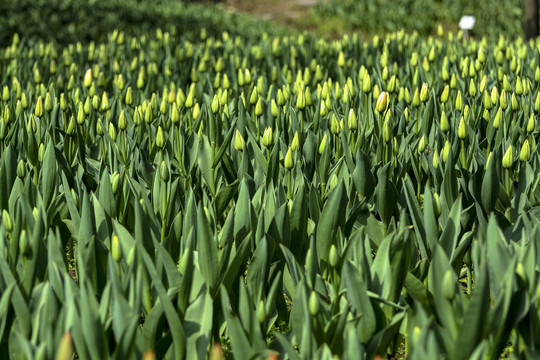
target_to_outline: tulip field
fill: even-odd
[[[365,41],[353,33],[333,42],[304,34],[247,36],[203,31],[191,38],[173,26],[132,33],[115,30],[102,39],[65,44],[13,35],[0,50],[0,359],[361,359],[388,358],[433,359],[536,359],[540,357],[540,123],[540,40],[465,38],[462,33],[439,32],[426,38],[414,32],[397,31]]]

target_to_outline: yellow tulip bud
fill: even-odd
[[[239,131],[237,129],[235,136],[234,145],[235,149],[239,151],[243,151],[245,142],[243,137]]]

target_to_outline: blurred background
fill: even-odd
[[[175,28],[189,39],[198,37],[201,29],[206,28],[207,32],[219,34],[223,31],[248,37],[259,36],[265,32],[271,35],[282,35],[306,30],[315,35],[327,38],[338,38],[345,33],[356,32],[366,38],[402,29],[408,32],[416,31],[421,35],[434,34],[439,26],[446,30],[457,31],[460,18],[465,14],[477,17],[473,35],[495,40],[502,34],[507,38],[524,37],[524,15],[528,15],[538,29],[538,13],[537,0],[350,0],[208,0],[204,1],[150,0],[1,0],[0,5],[0,44],[7,44],[15,32],[26,38],[64,43],[98,41],[115,28],[128,33],[142,32],[159,27],[163,29]]]

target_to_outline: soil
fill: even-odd
[[[224,3],[228,10],[248,13],[268,20],[272,20],[285,25],[306,30],[313,30],[313,26],[309,26],[309,22],[304,20],[313,16],[312,10],[319,2],[326,1],[324,0],[239,0],[226,0]]]

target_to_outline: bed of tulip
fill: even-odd
[[[171,28],[133,37],[114,31],[105,42],[64,46],[15,37],[0,53],[0,358],[63,359],[148,358],[264,358],[276,355],[290,359],[371,358],[401,352],[410,358],[495,359],[502,355],[534,359],[540,355],[540,234],[540,158],[538,153],[540,96],[540,42],[464,40],[459,33],[426,38],[399,32],[364,43],[354,35],[332,43],[303,35],[281,38],[264,35],[254,41],[226,34],[214,39],[202,31],[197,41],[189,41]]]

